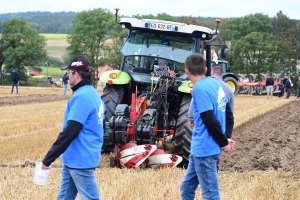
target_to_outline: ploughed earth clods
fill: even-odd
[[[231,172],[236,171],[240,172],[258,170],[262,171],[275,169],[275,170],[280,168],[285,171],[290,171],[300,175],[300,101],[294,101],[286,105],[285,105],[280,108],[269,112],[241,125],[241,126],[235,128],[232,138],[236,141],[236,150],[231,153],[223,153],[221,157],[219,166],[221,171]]]

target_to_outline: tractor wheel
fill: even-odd
[[[262,95],[263,93],[263,87],[259,85],[260,86],[258,86],[255,88],[256,92],[258,95]]]
[[[188,125],[188,120],[187,116],[191,100],[191,95],[185,95],[183,96],[181,104],[176,127],[175,140],[174,151],[175,149],[175,154],[181,156],[183,159],[179,166],[186,167],[187,167],[190,153],[190,149],[192,134],[192,129],[193,128]]]
[[[224,80],[225,83],[229,85],[233,92],[234,96],[238,94],[238,82],[232,77],[225,77]]]
[[[107,85],[104,89],[103,93],[101,97],[106,106],[105,122],[106,121],[107,123],[114,114],[116,107],[121,101],[124,95],[124,90],[122,86],[118,85]]]

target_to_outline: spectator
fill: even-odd
[[[297,100],[300,96],[300,76],[298,77],[297,86]]]
[[[292,83],[289,75],[285,83],[286,95],[285,99],[289,99],[291,91]]]
[[[68,83],[69,77],[67,72],[63,75],[62,79],[64,86],[64,95],[65,97],[68,89]]]
[[[103,143],[103,124],[105,109],[105,105],[95,89],[92,85],[92,66],[89,60],[82,56],[80,56],[73,59],[69,65],[61,68],[63,70],[68,69],[69,77],[73,92],[73,95],[68,102],[65,111],[62,129],[54,143],[43,160],[41,168],[44,169],[49,169],[51,164],[62,154],[62,178],[59,192],[56,199],[75,199],[78,192],[82,199],[100,199],[100,195],[99,195],[94,171],[99,164],[101,156],[101,150]]]
[[[13,72],[12,86],[11,95],[13,93],[14,89],[15,86],[16,88],[16,92],[18,95],[18,87],[20,78],[19,77],[18,73],[16,69],[14,69]]]
[[[232,112],[227,103],[228,100],[219,82],[211,78],[205,76],[207,69],[205,66],[205,60],[201,54],[193,54],[188,56],[185,62],[185,71],[190,80],[195,84],[192,92],[193,100],[193,115],[195,119],[195,126],[193,130],[190,151],[189,162],[185,176],[180,186],[181,196],[181,200],[189,200],[195,198],[195,191],[199,183],[202,190],[202,195],[203,199],[220,199],[218,183],[217,162],[222,151],[226,152],[230,152],[234,150],[235,144],[233,140],[225,138],[225,122],[226,124],[225,112]]]
[[[278,84],[280,92],[279,91],[278,97],[281,98],[283,96],[284,92],[284,77],[282,77],[279,79],[279,83]]]
[[[266,81],[267,98],[268,100],[269,98],[272,99],[274,86],[274,79],[268,74]]]

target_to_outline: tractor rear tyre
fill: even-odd
[[[228,76],[230,77],[225,77],[224,80],[225,83],[229,85],[233,92],[234,96],[238,94],[238,83],[236,79],[232,77]]]
[[[107,85],[104,89],[103,93],[101,97],[106,106],[106,108],[105,121],[108,122],[115,112],[115,110],[118,104],[120,104],[121,101],[124,95],[124,90],[122,86],[118,85]]]
[[[188,164],[190,152],[190,148],[192,135],[192,127],[189,126],[188,122],[188,118],[187,116],[191,100],[191,95],[185,94],[182,99],[176,127],[175,140],[174,151],[175,149],[175,154],[181,156],[183,159],[179,166],[184,167],[186,168]]]

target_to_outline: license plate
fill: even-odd
[[[173,31],[175,30],[175,26],[174,26],[170,24],[160,23],[148,22],[147,25],[147,27],[151,29],[162,30]]]

